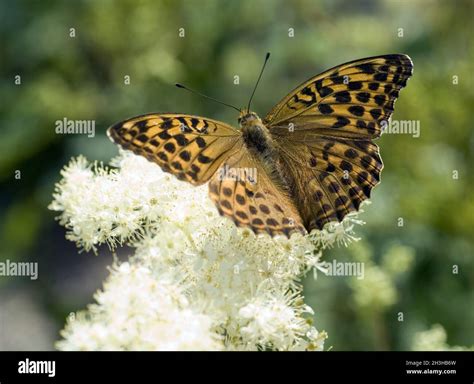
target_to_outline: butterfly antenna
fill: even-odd
[[[234,106],[223,102],[211,97],[205,95],[199,92],[193,90],[181,84],[177,83],[176,82],[176,87],[184,89],[200,96],[208,99],[218,103],[232,108],[236,110],[240,113],[241,112],[238,108]]]
[[[258,85],[262,76],[267,62],[270,56],[270,55],[269,51],[266,55],[263,65],[256,83],[249,101],[247,111],[250,111],[250,105]]]

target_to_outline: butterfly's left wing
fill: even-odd
[[[298,208],[308,231],[315,228],[320,229],[329,221],[340,221],[350,212],[358,210],[361,202],[370,196],[371,189],[379,183],[381,170],[383,166],[377,145],[371,140],[380,136],[383,128],[393,112],[396,99],[412,73],[413,65],[409,56],[396,54],[368,58],[354,61],[340,65],[310,79],[299,86],[274,107],[264,120],[279,148],[282,168],[292,182],[293,189],[292,194],[298,202]]]
[[[200,185],[206,182],[211,178],[222,163],[235,152],[239,151],[243,144],[241,132],[222,122],[197,116],[181,114],[148,114],[131,118],[116,124],[109,128],[107,133],[111,139],[122,147],[144,157],[160,166],[163,171],[171,173],[181,180],[186,181],[194,185]]]
[[[209,182],[209,195],[218,208],[220,214],[230,218],[238,227],[248,227],[256,233],[267,233],[272,236],[281,235],[289,237],[295,232],[305,234],[306,232],[296,206],[279,178],[275,174],[275,169],[269,168],[270,164],[264,162],[244,147],[226,160]]]

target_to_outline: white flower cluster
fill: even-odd
[[[434,324],[430,329],[424,331],[420,331],[415,333],[412,344],[411,349],[414,351],[474,351],[474,345],[470,346],[452,346],[447,343],[447,335],[446,331],[442,325],[438,324]]]
[[[69,319],[57,348],[64,350],[268,350],[323,350],[326,333],[317,330],[311,323],[313,312],[303,301],[300,277],[318,263],[323,249],[337,243],[346,244],[353,239],[352,226],[360,223],[354,215],[328,230],[313,232],[310,236],[293,235],[290,239],[256,235],[246,229],[239,229],[229,220],[220,216],[207,195],[207,186],[194,187],[162,172],[159,167],[126,151],[111,163],[117,168],[112,170],[97,164],[89,164],[83,156],[72,160],[62,172],[63,179],[58,183],[50,209],[60,212],[59,221],[68,229],[67,237],[83,249],[95,251],[100,244],[107,243],[111,249],[124,243],[135,249],[127,264],[115,265],[103,289],[95,295],[97,303]]]
[[[120,266],[114,266],[110,276],[104,285],[104,289],[95,294],[96,304],[89,305],[88,311],[70,315],[66,329],[62,332],[65,339],[57,343],[57,348],[67,350],[157,350],[218,350],[222,348],[221,338],[212,329],[213,323],[210,317],[192,310],[188,300],[180,287],[174,282],[155,276],[149,268],[123,262]]]

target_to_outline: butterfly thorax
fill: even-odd
[[[256,162],[257,162],[264,168],[266,173],[271,179],[274,184],[284,190],[288,190],[287,180],[280,166],[279,156],[275,141],[271,136],[269,129],[265,126],[260,118],[253,112],[243,112],[239,118],[239,124],[241,128],[243,141]]]
[[[252,112],[243,112],[239,118],[238,121],[242,131],[243,139],[247,147],[248,148],[257,155],[262,156],[265,158],[272,157],[275,151],[275,145],[268,129],[263,123],[256,113]]]

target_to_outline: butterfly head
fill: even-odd
[[[242,127],[257,122],[261,122],[261,120],[258,115],[254,112],[250,111],[246,109],[242,109],[240,113],[238,120],[239,126]]]

